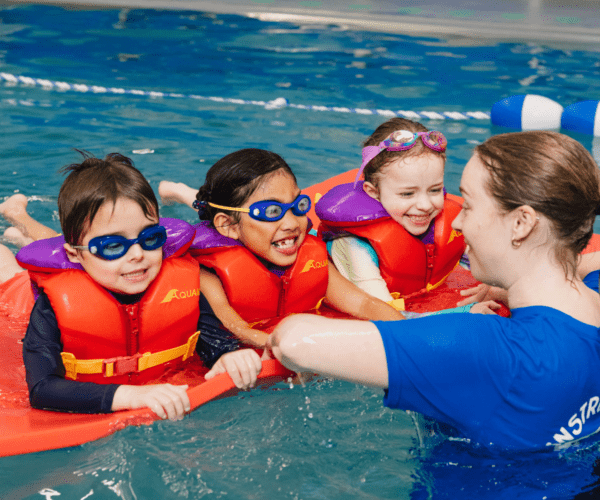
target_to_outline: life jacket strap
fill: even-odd
[[[78,374],[98,374],[102,373],[105,377],[109,377],[139,372],[168,362],[180,358],[184,361],[193,355],[200,332],[198,331],[191,335],[186,343],[180,346],[154,353],[147,352],[143,354],[139,353],[131,356],[122,356],[105,359],[79,360],[71,353],[65,352],[61,352],[61,356],[66,370],[65,378],[69,379],[76,380]]]
[[[402,298],[398,292],[395,292],[390,295],[394,298],[386,303],[393,307],[396,311],[404,311],[405,309],[405,303],[404,298]]]

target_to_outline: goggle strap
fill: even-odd
[[[214,204],[210,202],[207,202],[207,204],[214,208],[232,211],[243,212],[248,213],[251,211],[247,208],[234,207],[230,207]]]
[[[367,164],[383,150],[378,146],[368,146],[362,149],[362,158],[363,160],[361,166],[358,171],[354,183],[354,188],[355,188]]]

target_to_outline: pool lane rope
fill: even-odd
[[[414,120],[490,120],[490,113],[479,111],[464,112],[450,111],[417,111],[370,109],[315,105],[295,104],[282,97],[267,101],[254,100],[175,93],[129,89],[72,83],[37,78],[0,72],[0,80],[10,85],[20,85],[36,87],[41,87],[46,90],[73,91],[83,93],[142,96],[153,98],[167,98],[190,99],[232,104],[259,106],[269,110],[289,108],[313,111],[357,114],[364,115],[375,115],[387,117],[401,117]]]

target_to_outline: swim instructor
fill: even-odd
[[[312,315],[293,315],[279,325],[269,339],[270,349],[283,364],[294,371],[313,371],[328,376],[385,389],[384,404],[392,408],[413,410],[454,426],[460,435],[485,446],[519,449],[533,449],[566,443],[594,433],[600,428],[600,297],[586,286],[576,275],[578,257],[591,238],[596,211],[600,204],[600,178],[597,165],[584,147],[570,137],[555,132],[537,131],[497,135],[477,146],[463,173],[460,188],[465,202],[452,227],[464,233],[473,275],[484,283],[507,289],[512,318],[477,314],[449,314],[395,322],[372,322],[324,318]]]

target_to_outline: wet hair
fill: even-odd
[[[486,188],[505,214],[523,205],[528,205],[548,219],[555,239],[555,257],[564,267],[566,276],[574,276],[579,253],[586,247],[592,235],[595,216],[600,205],[600,176],[597,164],[582,144],[566,135],[549,131],[533,131],[495,135],[474,149],[475,153],[490,173]]]
[[[250,148],[240,150],[229,154],[217,161],[207,172],[205,182],[199,189],[196,198],[199,202],[207,202],[230,207],[241,207],[268,176],[280,170],[291,176],[296,183],[296,178],[291,169],[281,156],[273,152],[260,149]],[[213,223],[214,218],[219,211],[231,216],[235,223],[239,222],[240,216],[239,212],[215,208],[204,203],[199,212],[200,219],[209,221]]]
[[[408,150],[400,151],[390,151],[384,150],[372,159],[365,167],[363,173],[365,181],[370,183],[377,187],[381,172],[390,162],[398,158],[405,158],[427,154],[439,156],[445,161],[446,157],[445,152],[436,152],[426,147],[421,140],[417,140],[415,146]],[[393,132],[401,130],[407,130],[411,132],[428,132],[429,130],[420,123],[410,120],[402,118],[392,118],[379,126],[363,144],[363,147],[372,146],[378,146],[381,142],[389,137]]]
[[[134,167],[132,160],[118,153],[110,153],[103,159],[96,158],[86,151],[77,150],[83,157],[83,162],[63,166],[58,172],[68,174],[61,187],[58,198],[58,208],[61,227],[66,242],[72,245],[80,244],[102,205],[108,202],[114,205],[119,198],[125,198],[135,202],[141,207],[145,216],[149,218],[158,218],[158,203],[154,193],[148,182],[138,169]]]

